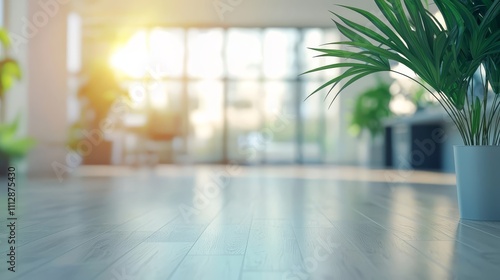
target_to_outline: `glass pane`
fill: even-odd
[[[147,130],[149,139],[154,142],[155,154],[161,163],[168,163],[173,161],[176,154],[183,152],[177,149],[173,143],[182,139],[184,127],[183,123],[182,106],[182,84],[179,82],[155,82],[150,84],[148,93],[149,101],[147,114],[148,120]]]
[[[154,78],[169,77],[182,77],[184,66],[184,33],[182,29],[154,29],[152,30],[141,30],[134,34],[131,39],[115,52],[111,59],[111,64],[119,73],[132,78],[141,78],[150,77]]]
[[[231,78],[258,78],[261,74],[262,48],[262,38],[260,30],[256,29],[229,29],[227,33],[227,42],[226,59],[228,75]]]
[[[152,110],[157,110],[165,112],[165,114],[173,114],[177,115],[181,113],[182,108],[182,82],[154,82],[149,85],[147,95],[149,97],[149,101],[148,108]]]
[[[260,102],[262,94],[260,83],[253,81],[244,81],[240,82],[230,82],[228,89],[228,98],[226,110],[227,114],[228,134],[228,158],[239,162],[248,163],[260,162],[263,149],[263,145],[259,139],[261,131],[262,123],[261,102]]]
[[[193,159],[198,162],[217,162],[222,160],[223,138],[223,83],[216,80],[214,81],[207,81],[193,82],[188,85],[189,99],[190,106],[189,111],[189,122],[190,130],[188,142],[189,142],[189,152]]]
[[[265,119],[264,123],[265,139],[265,162],[284,162],[291,163],[297,161],[297,135],[296,124],[297,118],[295,106],[296,102],[296,90],[295,83],[287,82],[268,82],[264,83],[265,101],[263,108]]]
[[[172,109],[179,110],[182,108],[180,103],[182,90],[182,83],[178,81],[159,81],[153,82],[129,81],[123,83],[123,87],[127,89],[131,101],[132,109],[142,111],[148,110],[148,106],[150,105],[154,108],[174,110]],[[148,105],[148,102],[154,103]]]
[[[183,75],[184,67],[184,55],[185,51],[184,44],[184,31],[181,29],[153,29],[150,34],[148,45],[150,52],[150,67],[149,71],[153,78],[162,77],[180,77]]]
[[[141,110],[145,110],[147,106],[147,98],[146,100],[147,93],[147,89],[148,87],[146,83],[138,81],[131,81],[129,82],[125,82],[126,88],[128,88],[128,92],[131,100],[132,102],[133,110],[139,111]]]
[[[328,103],[324,102],[323,96],[317,95],[318,96],[313,96],[301,103],[301,113],[303,124],[303,139],[302,154],[304,162],[318,162],[322,160],[322,156],[324,153],[323,148],[325,137],[325,113],[328,109]],[[318,82],[309,82],[302,86],[301,101],[303,100],[321,84]],[[329,109],[332,110],[333,107]]]
[[[183,87],[181,82],[175,81],[171,82],[153,82],[150,88],[150,98],[152,113],[150,123],[150,132],[152,137],[164,142],[167,145],[157,147],[160,151],[158,156],[161,163],[168,163],[175,162],[178,155],[184,154],[185,149],[182,144],[184,137],[186,124],[184,111]],[[171,143],[165,140],[172,136]]]
[[[152,151],[155,158],[161,163],[169,163],[173,161],[176,153],[179,153],[174,148],[173,142],[181,140],[183,136],[183,129],[184,127],[181,112],[182,83],[178,82],[138,82],[136,81],[123,83],[128,89],[131,101],[130,106],[125,111],[121,109],[117,112],[120,122],[123,127],[120,145],[124,158],[125,162],[130,161],[130,163],[138,160],[141,156],[149,157],[148,151]]]
[[[264,32],[263,66],[264,78],[270,79],[289,78],[295,78],[298,73],[296,66],[296,61],[297,55],[295,50],[298,37],[298,31],[294,29],[285,29],[266,29]]]
[[[222,29],[191,29],[188,34],[188,76],[198,78],[221,78],[223,75],[223,62],[222,58],[223,42],[223,38],[224,34]]]
[[[323,66],[329,63],[333,63],[337,62],[337,58],[325,58],[313,57],[319,54],[319,53],[308,48],[316,48],[321,47],[322,44],[338,41],[340,38],[339,34],[335,30],[325,29],[321,29],[307,29],[304,31],[302,44],[299,50],[299,54],[302,61],[301,63],[303,68],[300,72],[304,72],[319,67]],[[306,79],[316,79],[323,80],[326,78],[331,78],[338,75],[339,71],[338,69],[329,70],[308,74],[302,77]],[[335,45],[329,45],[324,48],[335,48]]]

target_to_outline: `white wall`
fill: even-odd
[[[11,0],[6,2],[7,24],[13,43],[13,55],[20,61],[23,72],[23,80],[9,93],[8,106],[8,115],[10,120],[21,111],[23,119],[21,132],[37,139],[37,146],[30,154],[27,160],[29,173],[34,175],[55,176],[51,164],[56,161],[64,162],[66,154],[65,148],[67,123],[66,116],[67,83],[66,72],[66,16],[69,9],[68,0],[39,1],[23,0]],[[45,6],[40,3],[51,3]]]
[[[22,69],[23,79],[14,86],[11,91],[6,93],[6,103],[9,105],[5,107],[7,112],[6,116],[8,121],[12,121],[18,113],[22,113],[24,121],[22,123],[20,129],[21,133],[27,133],[27,116],[28,112],[27,107],[27,82],[29,74],[26,70],[28,66],[27,55],[27,44],[14,44],[9,54],[16,59],[17,59]],[[7,1],[5,4],[5,27],[13,34],[20,34],[22,24],[21,19],[26,14],[27,6],[25,1]]]
[[[10,91],[6,93],[6,121],[11,122],[20,114],[19,136],[24,136],[28,134],[28,122],[29,118],[28,99],[28,88],[29,72],[27,71],[28,67],[28,45],[21,41],[17,41],[14,39],[10,55],[18,61],[22,70],[22,79],[14,85],[14,86]],[[5,1],[5,17],[4,19],[5,27],[9,30],[10,34],[21,34],[23,16],[24,18],[27,14],[27,1]],[[22,171],[26,169],[26,165],[25,162],[21,162],[21,166],[16,167]]]

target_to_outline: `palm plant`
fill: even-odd
[[[422,86],[436,98],[457,126],[465,145],[500,145],[500,139],[500,16],[500,0],[433,0],[444,19],[444,23],[440,22],[421,0],[374,0],[382,15],[382,19],[368,11],[356,7],[340,6],[360,15],[373,24],[372,29],[332,12],[337,17],[334,21],[338,29],[348,40],[335,42],[326,45],[337,45],[345,48],[313,48],[322,57],[334,57],[344,60],[308,71],[303,74],[337,68],[345,68],[344,72],[328,81],[314,91],[312,95],[330,86],[327,96],[342,82],[344,82],[333,98],[332,103],[345,88],[368,75],[380,72],[393,72],[411,79]],[[479,71],[485,76],[481,81],[484,92],[481,96],[473,91],[474,75]],[[415,73],[416,77],[399,72],[393,67],[394,63],[403,64]],[[493,100],[488,99],[489,86],[495,94]]]

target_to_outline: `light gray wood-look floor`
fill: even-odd
[[[459,221],[453,175],[414,172],[401,175],[401,171],[372,171],[353,168],[329,167],[248,167],[232,172],[220,167],[164,167],[154,170],[89,169],[62,182],[46,179],[18,179],[17,270],[15,274],[7,271],[6,256],[6,191],[0,191],[0,216],[2,223],[0,233],[0,279],[123,280],[171,279],[175,280],[266,279],[278,280],[315,279],[500,279],[500,223]]]

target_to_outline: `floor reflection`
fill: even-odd
[[[367,279],[491,279],[500,274],[500,224],[459,220],[454,186],[370,180],[384,172],[349,168],[243,167],[236,172],[228,175],[223,166],[184,167],[148,170],[115,170],[108,175],[89,176],[90,170],[82,170],[78,177],[62,183],[34,181],[25,181],[19,208],[24,210],[22,217],[23,226],[19,230],[19,273],[15,277],[0,270],[1,279],[59,279],[86,280],[108,280],[124,273],[136,279]],[[435,174],[437,181],[446,182],[446,175]]]

